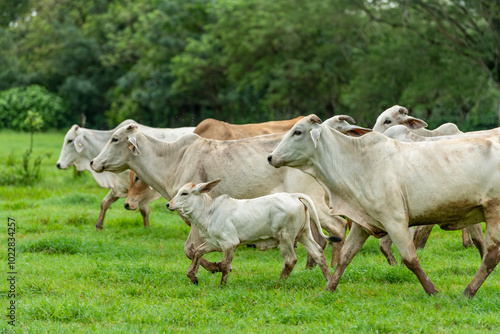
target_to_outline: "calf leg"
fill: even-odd
[[[197,285],[198,283],[198,278],[195,276],[198,271],[200,260],[204,254],[218,250],[217,248],[205,242],[196,248],[192,261],[191,265],[188,270],[187,275],[193,283]]]
[[[294,243],[288,235],[286,235],[281,238],[279,243],[280,251],[284,261],[284,266],[281,273],[280,280],[285,279],[289,276],[295,265],[297,261],[297,258],[294,249]]]
[[[196,248],[206,241],[199,235],[198,229],[193,225],[191,229],[185,244],[184,249],[186,255],[189,259],[193,259]],[[204,267],[208,271],[212,273],[219,272],[221,271],[220,262],[216,263],[210,262],[203,258],[198,261],[200,261],[200,265]]]
[[[402,259],[402,261],[406,266],[409,269],[415,274],[422,285],[426,293],[430,295],[434,294],[438,292],[434,285],[426,275],[420,265],[412,239],[408,228],[402,224],[396,221],[392,221],[387,223],[385,226]]]
[[[367,231],[359,225],[354,222],[351,227],[350,232],[345,240],[345,244],[341,251],[340,256],[339,262],[333,274],[329,280],[325,288],[326,290],[335,291],[342,275],[346,268],[352,260],[353,258],[359,251],[365,242],[369,235]]]
[[[473,241],[471,241],[471,236],[469,235],[468,228],[465,228],[461,230],[462,238],[462,242],[464,247],[466,248],[471,247],[474,245]]]
[[[500,206],[495,206],[493,207],[487,207],[484,209],[485,213],[486,226],[485,239],[485,246],[486,252],[484,255],[480,266],[474,277],[465,290],[464,295],[470,298],[474,297],[481,285],[498,264],[500,260]]]
[[[326,248],[327,242],[325,238],[321,236],[319,231],[318,230],[316,225],[312,222],[310,222],[310,229],[312,236],[316,242],[322,249],[322,250]],[[308,252],[306,265],[305,270],[311,269],[317,264]]]
[[[387,260],[390,265],[393,266],[397,265],[397,262],[393,254],[391,249],[392,241],[389,236],[390,235],[387,235],[381,238],[380,237],[379,245],[380,251],[383,253]]]
[[[115,196],[115,190],[111,189],[101,202],[101,210],[98,219],[96,223],[96,229],[98,230],[102,230],[103,226],[103,221],[107,210],[119,197]]]
[[[308,253],[320,267],[323,274],[327,282],[330,279],[331,275],[321,246],[316,243],[309,232],[310,231],[306,231],[297,239],[304,247]]]
[[[221,269],[222,273],[221,281],[219,287],[223,287],[227,282],[228,275],[231,270],[231,264],[234,257],[234,254],[237,246],[236,245],[232,245],[227,247],[222,248],[223,256],[223,258],[220,264]]]
[[[467,227],[467,228],[462,230],[462,234],[464,232],[463,231],[467,230],[474,244],[479,251],[481,259],[482,259],[485,253],[485,246],[484,237],[482,229],[482,226],[479,222],[479,224],[472,225]]]
[[[144,228],[149,228],[149,205],[147,204],[145,205],[140,207],[140,211],[143,218],[144,224]]]
[[[424,248],[427,241],[434,226],[435,225],[421,225],[423,226],[418,226],[415,231],[415,233],[413,239],[414,244],[417,249],[422,249]]]

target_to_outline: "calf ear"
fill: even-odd
[[[197,190],[201,193],[207,193],[211,191],[217,184],[221,182],[221,179],[217,179],[206,183],[202,183],[198,185],[197,186],[198,189],[195,190]]]
[[[129,136],[128,141],[129,145],[129,149],[131,150],[133,154],[138,156],[139,155],[141,154],[139,150],[138,145],[136,141],[136,136]]]
[[[411,129],[415,129],[424,128],[428,126],[428,124],[424,121],[420,119],[409,116],[408,116],[404,122],[404,125]]]
[[[313,128],[310,132],[311,138],[314,144],[315,148],[317,147],[317,143],[319,140],[321,132],[321,127],[322,126],[318,125],[317,126]]]
[[[78,135],[75,139],[73,143],[74,143],[75,148],[78,153],[79,153],[83,150],[84,144],[84,140],[83,135]]]

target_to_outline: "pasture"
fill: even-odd
[[[64,136],[64,132],[35,134],[35,155],[52,151],[51,157],[42,162],[43,181],[31,186],[0,186],[0,255],[4,274],[1,280],[2,308],[1,333],[165,333],[170,332],[211,333],[309,333],[326,332],[357,333],[472,333],[495,332],[500,328],[500,277],[498,268],[492,273],[472,301],[461,294],[481,263],[476,248],[463,249],[459,232],[445,232],[435,227],[424,250],[417,251],[423,268],[441,293],[431,297],[426,295],[416,277],[403,266],[390,267],[378,249],[378,239],[370,238],[346,270],[335,293],[324,291],[325,282],[319,269],[305,270],[306,254],[301,244],[296,247],[298,262],[288,281],[277,281],[283,263],[278,249],[262,252],[245,246],[237,250],[226,288],[219,289],[220,273],[212,274],[200,268],[198,286],[193,285],[185,274],[191,262],[184,254],[183,246],[190,229],[178,216],[165,208],[165,198],[151,204],[151,228],[144,230],[140,213],[123,210],[123,198],[112,205],[105,218],[103,231],[97,233],[94,226],[100,209],[100,202],[108,190],[99,188],[87,171],[78,176],[71,169],[63,171],[55,168]],[[16,220],[16,327],[9,326],[5,314],[9,303],[7,275],[7,226],[8,216]],[[29,134],[3,131],[0,135],[4,148],[0,153],[0,164],[4,165],[6,157],[13,151],[19,156],[29,145]],[[212,261],[220,261],[222,254],[214,253],[205,257]],[[331,257],[331,248],[327,248],[325,254],[329,261]]]

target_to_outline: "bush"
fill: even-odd
[[[65,125],[66,113],[62,98],[50,92],[44,87],[37,85],[33,85],[26,87],[16,87],[0,92],[0,128],[10,128],[16,130],[30,131],[30,127],[25,121],[28,116],[28,110],[38,114],[43,118],[43,125],[41,129],[57,128]]]

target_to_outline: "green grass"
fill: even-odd
[[[35,185],[18,187],[10,186],[0,187],[0,257],[5,275],[1,278],[2,312],[0,332],[37,333],[165,333],[175,332],[234,333],[471,333],[496,332],[500,327],[500,285],[498,269],[493,272],[472,300],[462,297],[462,293],[479,266],[479,256],[476,248],[464,249],[461,245],[460,233],[434,229],[425,250],[419,252],[420,263],[441,293],[432,297],[427,296],[414,275],[403,266],[389,267],[378,248],[378,240],[371,237],[344,273],[336,293],[325,292],[323,278],[319,269],[305,271],[306,253],[300,244],[297,249],[298,262],[288,281],[278,282],[282,261],[278,249],[264,252],[244,247],[238,248],[226,288],[218,289],[220,274],[211,274],[200,268],[198,286],[191,284],[185,273],[190,263],[184,254],[183,246],[190,229],[177,215],[166,210],[164,198],[151,204],[151,226],[148,231],[143,228],[140,213],[123,210],[123,199],[116,202],[107,213],[103,231],[96,233],[94,225],[100,210],[100,202],[107,192],[96,185],[88,172],[77,178],[72,170],[60,171],[55,167],[64,133],[35,134],[35,154],[51,151],[53,156],[43,162],[44,179]],[[7,217],[16,218],[17,324],[14,328],[7,324],[6,309],[8,303],[7,266]],[[12,150],[21,154],[29,144],[29,135],[3,131],[0,136],[4,148],[0,153],[1,164]],[[208,260],[220,260],[221,253],[207,255]],[[331,257],[331,248],[327,248],[326,255]]]

